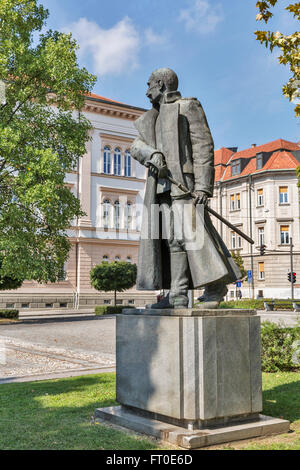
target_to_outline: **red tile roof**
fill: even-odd
[[[117,103],[120,104],[124,104],[124,103],[117,101],[104,97],[101,96],[93,93],[90,93],[85,96],[89,97],[102,100],[109,102]]]
[[[296,143],[288,141],[281,139],[277,139],[277,140],[264,144],[246,149],[235,153],[233,160],[235,160],[241,158],[247,158],[254,157],[257,153],[264,152],[270,152],[281,149],[294,150],[300,150],[300,146]]]
[[[272,142],[240,151],[232,154],[232,158],[229,158],[225,166],[224,164],[220,165],[222,156],[224,153],[220,152],[225,148],[220,149],[215,152],[215,165],[219,165],[215,167],[215,182],[220,180],[224,181],[252,174],[256,174],[267,170],[294,169],[299,166],[299,162],[290,151],[300,151],[300,144],[291,142],[281,139],[279,139]],[[248,160],[247,161],[246,165],[239,175],[231,176],[231,162],[240,158]],[[256,169],[256,154],[262,152],[273,152],[265,164],[262,169]]]
[[[214,160],[214,162],[215,166],[219,164],[221,164],[225,165],[229,160],[233,153],[233,151],[228,149],[228,148],[223,147],[215,151]]]

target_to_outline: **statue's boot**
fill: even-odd
[[[206,286],[205,289],[204,294],[200,297],[197,300],[201,302],[221,302],[224,298],[228,291],[226,284],[219,282],[215,282],[217,283],[212,283]]]
[[[188,299],[188,289],[189,285],[188,268],[188,262],[186,252],[170,252],[171,272],[171,287],[170,291],[167,296],[162,299],[158,302],[151,305],[151,309],[187,308],[189,300]]]
[[[156,303],[151,305],[152,306],[146,306],[146,308],[157,309],[168,309],[173,308],[173,305],[170,304],[169,297],[169,293],[164,297],[163,297],[160,301]]]
[[[171,288],[169,294],[169,298],[170,304],[172,304],[174,309],[187,308],[189,301],[188,297],[189,277],[188,272],[189,272],[187,255],[185,251],[180,251],[176,252],[170,252],[171,276]]]

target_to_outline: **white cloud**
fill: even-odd
[[[185,22],[185,27],[187,31],[193,31],[202,34],[213,32],[218,24],[224,19],[223,9],[221,4],[211,5],[210,0],[193,0],[193,5],[189,8],[180,11],[179,20]]]
[[[168,40],[165,34],[158,34],[153,31],[152,28],[147,28],[145,31],[145,41],[147,45],[154,46],[158,46],[167,45],[165,44],[169,41]]]
[[[95,22],[82,18],[65,28],[64,31],[71,31],[74,38],[76,39],[80,46],[79,55],[84,56],[89,55],[93,62],[93,72],[102,76],[112,74],[119,75],[126,71],[136,68],[138,61],[137,59],[140,46],[140,37],[135,27],[129,17],[126,17],[109,29],[103,29]]]

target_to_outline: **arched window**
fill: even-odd
[[[132,259],[129,255],[128,257],[127,255],[126,262],[131,263],[132,263]]]
[[[132,227],[132,204],[129,202],[128,202],[125,207],[125,229],[131,229]]]
[[[116,201],[114,205],[114,227],[118,229],[119,227],[120,229],[120,205],[119,201]]]
[[[131,157],[130,152],[131,151],[127,150],[125,152],[125,176],[130,177],[131,177],[131,172],[132,174],[131,167]]]
[[[109,174],[111,173],[111,152],[109,147],[107,146],[105,146],[104,149],[104,173]]]
[[[111,223],[111,204],[109,200],[107,198],[103,203],[103,224],[104,228],[106,228],[110,227]]]
[[[114,175],[120,176],[121,174],[121,150],[118,148],[116,148],[114,152]]]
[[[120,261],[120,257],[119,256],[115,256],[115,261]]]
[[[102,261],[104,261],[108,262],[109,260],[108,256],[106,255],[104,255],[102,259]]]

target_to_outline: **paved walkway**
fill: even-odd
[[[36,317],[32,319],[29,315],[25,318],[21,314],[21,323],[0,325],[0,384],[14,381],[41,380],[48,378],[55,378],[88,373],[96,373],[115,370],[115,320],[114,316],[97,317],[93,315],[81,314],[83,315],[73,314],[69,316],[60,314],[55,317]]]

